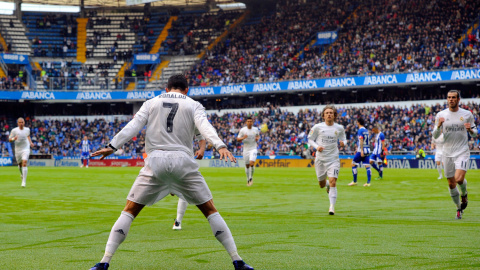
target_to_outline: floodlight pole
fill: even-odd
[[[18,20],[22,21],[22,17],[21,8],[22,0],[16,0],[14,1],[15,9],[14,13]]]
[[[86,17],[85,12],[84,4],[84,0],[80,0],[80,16],[81,18],[85,18]]]

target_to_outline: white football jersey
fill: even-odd
[[[346,143],[346,138],[344,128],[342,125],[335,123],[331,126],[328,126],[325,122],[321,122],[323,123],[316,124],[311,130],[308,136],[308,140],[310,145],[316,149],[321,146],[325,149],[320,153],[317,152],[317,159],[324,161],[331,161],[339,158],[338,142],[340,141]]]
[[[16,141],[15,142],[15,152],[30,150],[30,141],[29,143],[28,138],[30,135],[30,129],[26,127],[25,127],[21,130],[20,128],[16,127],[11,132],[9,138],[11,139],[16,136],[18,136]]]
[[[199,138],[195,132],[197,128],[202,136],[217,149],[226,147],[222,140],[218,136],[216,131],[207,118],[204,107],[198,102],[178,92],[171,92],[160,95],[145,102],[135,116],[111,141],[111,145],[118,149],[134,136],[146,125],[146,152],[148,154],[154,150],[177,151],[183,151],[193,156],[193,140],[194,136]]]
[[[257,149],[257,145],[256,138],[259,134],[259,129],[256,127],[251,126],[253,127],[249,130],[248,127],[243,127],[238,134],[238,138],[242,138],[243,136],[247,135],[248,137],[242,141],[244,145],[243,146],[243,151],[246,152]]]
[[[463,155],[469,155],[468,137],[467,133],[468,133],[464,125],[466,123],[470,123],[472,130],[476,131],[476,128],[474,118],[471,112],[465,109],[459,108],[459,111],[453,112],[448,109],[443,110],[436,115],[436,119],[434,133],[434,137],[439,137],[438,132],[443,133],[444,137],[443,152],[444,157],[455,157]],[[438,119],[442,116],[445,120],[440,129],[437,129],[438,125]]]
[[[433,138],[432,139],[435,145],[435,149],[437,153],[442,153],[443,151],[444,137],[443,132],[437,139]]]

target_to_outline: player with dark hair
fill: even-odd
[[[212,195],[207,184],[199,171],[199,166],[193,158],[193,139],[196,127],[203,137],[218,150],[221,160],[236,162],[235,157],[227,150],[226,146],[218,136],[216,131],[207,119],[204,106],[188,97],[188,83],[185,77],[181,75],[174,75],[168,80],[167,93],[160,95],[145,102],[132,120],[115,136],[107,147],[92,154],[92,156],[102,156],[102,159],[112,154],[137,134],[146,124],[146,151],[148,156],[127,197],[127,204],[111,230],[104,256],[91,270],[101,270],[108,269],[112,257],[119,246],[125,239],[133,222],[145,205],[152,205],[169,194],[174,194],[197,206],[207,219],[211,227],[213,234],[225,248],[231,257],[235,269],[254,269],[246,264],[239,255],[232,235],[226,223],[215,207],[212,199]]]
[[[383,178],[383,160],[386,155],[385,138],[384,134],[380,130],[379,126],[375,126],[372,128],[372,132],[376,135],[375,138],[375,142],[374,149],[372,154],[370,157],[370,165],[379,173],[379,177],[376,179],[379,180]]]
[[[464,211],[468,204],[467,182],[465,178],[470,157],[470,152],[468,142],[468,133],[471,137],[475,137],[479,134],[475,124],[475,120],[471,112],[459,107],[460,97],[460,92],[456,90],[450,90],[447,95],[448,108],[438,113],[436,117],[435,127],[433,131],[433,138],[438,139],[442,133],[444,137],[443,150],[443,156],[444,172],[445,176],[448,180],[450,195],[457,209],[456,219],[461,219]],[[457,184],[460,188],[460,193],[457,187]]]
[[[247,186],[251,186],[253,183],[253,177],[255,165],[257,154],[257,142],[260,138],[259,134],[259,130],[257,127],[253,127],[253,121],[252,117],[246,117],[246,127],[243,127],[239,132],[237,138],[237,142],[243,142],[243,156],[245,163],[245,171],[247,178]]]
[[[352,186],[356,186],[357,184],[358,164],[359,166],[362,162],[365,167],[367,172],[367,183],[364,184],[365,187],[369,187],[371,180],[371,171],[369,162],[370,146],[368,130],[365,127],[365,120],[359,117],[356,122],[359,128],[357,134],[358,140],[358,144],[357,151],[353,159],[352,164],[353,181],[347,185]]]

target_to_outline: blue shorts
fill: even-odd
[[[84,158],[88,158],[86,159],[90,158],[90,153],[88,152],[82,152],[81,157]]]
[[[353,163],[358,164],[362,163],[365,164],[369,165],[369,155],[367,154],[363,157],[361,157],[361,153],[359,152],[357,152],[354,157],[353,159]]]
[[[370,160],[376,162],[381,162],[383,161],[383,157],[381,155],[373,154],[370,156]]]

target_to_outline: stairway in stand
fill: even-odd
[[[87,48],[86,47],[87,35],[87,31],[86,29],[88,21],[88,18],[77,18],[77,61],[83,63],[87,62],[86,61],[86,52]]]

